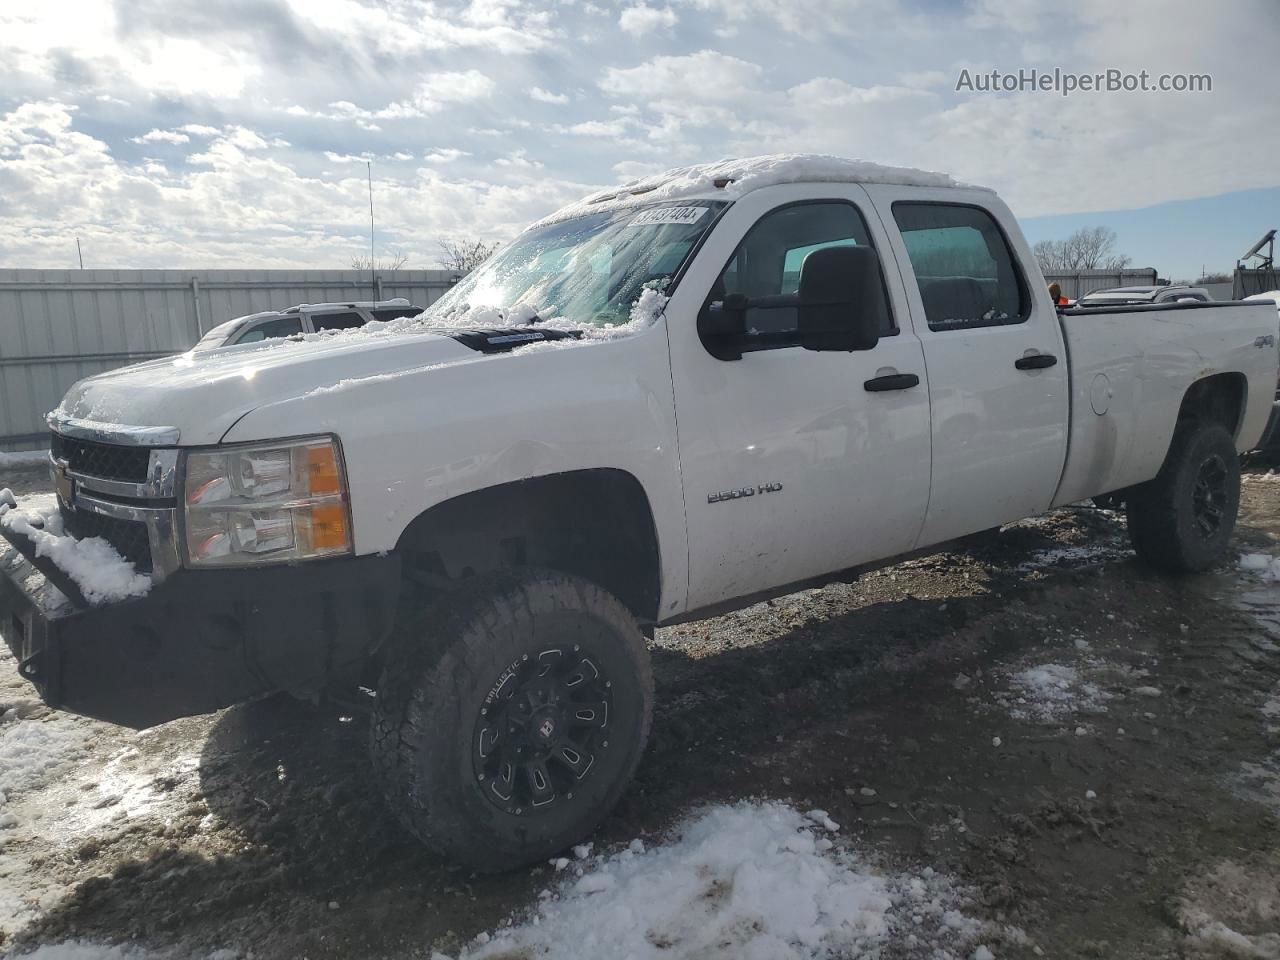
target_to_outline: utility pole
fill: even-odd
[[[370,259],[371,289],[375,292],[373,296],[376,300],[376,275],[375,252],[375,228],[371,168],[371,161],[366,161],[367,169],[370,218],[370,245],[371,255]]]
[[[77,253],[79,261],[79,267],[82,271],[84,268],[80,240],[78,236],[76,238]]]

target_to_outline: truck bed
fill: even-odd
[[[1235,434],[1238,452],[1252,450],[1262,435],[1270,414],[1277,375],[1277,315],[1269,303],[1221,302],[1068,309],[1059,316],[1072,372],[1069,433],[1066,466],[1053,504],[1057,506],[1125,488],[1155,477],[1168,448],[1183,397],[1192,383],[1217,374],[1246,379],[1243,407]]]

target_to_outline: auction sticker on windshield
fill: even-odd
[[[630,221],[628,226],[639,226],[661,224],[691,224],[700,219],[707,211],[707,207],[665,207],[643,211]]]

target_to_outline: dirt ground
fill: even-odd
[[[965,551],[905,562],[856,581],[785,597],[722,618],[659,631],[652,646],[659,696],[651,741],[635,783],[595,838],[597,846],[659,839],[674,820],[704,803],[763,796],[826,809],[843,827],[840,841],[894,867],[941,870],[970,893],[966,913],[1026,932],[992,947],[998,957],[1280,957],[1280,587],[1229,566],[1200,578],[1166,579],[1136,564],[1115,514],[1077,507],[1010,527]],[[51,713],[36,703],[6,654],[0,661],[0,738],[23,734],[67,758],[0,806],[0,899],[0,953],[73,939],[260,957],[394,958],[456,952],[470,938],[529,908],[552,878],[548,866],[495,877],[468,876],[430,858],[396,827],[372,789],[364,753],[365,723],[278,698],[137,733]],[[1247,475],[1237,546],[1242,553],[1280,554],[1280,475]]]

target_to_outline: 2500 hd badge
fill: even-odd
[[[783,487],[782,483],[767,483],[754,487],[748,487],[735,490],[712,493],[708,495],[708,503],[716,503],[747,498],[760,494],[780,492]]]

